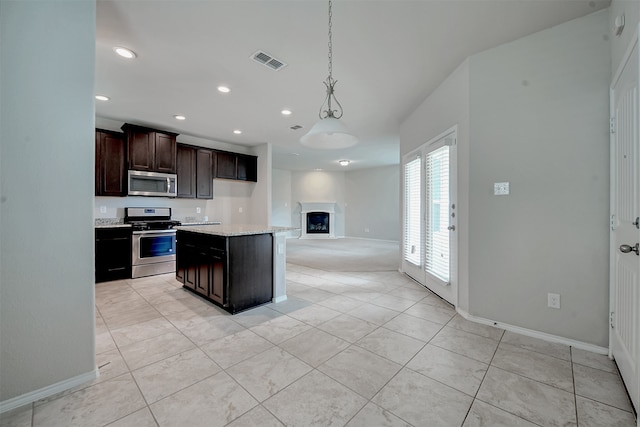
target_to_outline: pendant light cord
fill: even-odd
[[[333,1],[329,0],[328,11],[329,20],[328,21],[328,63],[329,79],[332,79],[332,2]]]

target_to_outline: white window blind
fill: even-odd
[[[421,248],[421,158],[419,157],[404,164],[405,203],[404,256],[404,260],[410,262],[415,265],[420,266],[422,257]]]
[[[425,270],[445,282],[449,282],[450,271],[449,262],[450,257],[449,238],[449,151],[449,147],[445,145],[427,154],[426,159],[426,213]]]

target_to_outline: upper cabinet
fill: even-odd
[[[212,170],[214,153],[210,150],[201,148],[196,150],[196,198],[205,199],[213,199],[213,179]]]
[[[177,146],[177,161],[178,191],[177,197],[182,198],[188,198],[213,199],[213,178],[212,169],[214,153],[213,150],[179,144]]]
[[[148,128],[129,124],[124,124],[121,129],[126,132],[128,147],[128,157],[129,169],[152,172],[171,173],[176,173],[177,167],[177,149],[176,138],[177,134]]]
[[[237,179],[239,180],[257,182],[257,157],[255,156],[241,154],[237,154]]]
[[[98,129],[96,129],[95,136],[95,196],[125,196],[127,191],[126,180],[126,144],[124,135],[120,133]]]
[[[223,179],[237,179],[237,154],[228,152],[218,151],[216,154],[216,158],[215,177]]]
[[[192,147],[179,144],[177,146],[177,198],[195,198],[196,194],[196,150]]]
[[[228,152],[220,151],[216,151],[215,176],[216,178],[237,180],[257,182],[257,157],[249,155]]]

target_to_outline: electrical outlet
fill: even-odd
[[[105,213],[107,212],[107,207],[105,206],[100,206],[100,213],[104,214]]]
[[[548,307],[558,309],[560,309],[560,294],[548,293]]]
[[[201,213],[201,208],[200,207],[196,207],[196,213]]]
[[[369,233],[370,231],[370,229],[369,228],[365,228],[364,231],[365,233]]]
[[[510,193],[509,186],[509,182],[497,182],[495,183],[494,184],[494,195],[509,195]]]
[[[239,207],[239,213],[242,213],[243,212],[243,208],[241,207]]]

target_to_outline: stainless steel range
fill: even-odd
[[[142,208],[126,207],[124,222],[132,225],[132,277],[135,278],[175,272],[176,266],[176,230],[172,227],[182,224],[178,221],[171,220],[171,208]]]

